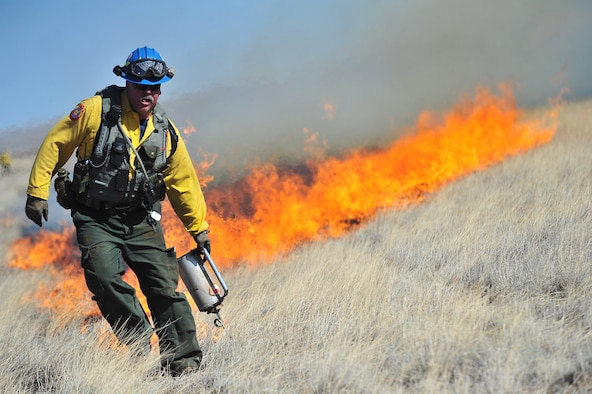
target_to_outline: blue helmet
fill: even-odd
[[[135,49],[128,57],[124,66],[115,66],[113,72],[117,75],[130,82],[146,85],[157,85],[169,81],[174,75],[174,69],[167,67],[160,54],[153,48],[145,47]]]

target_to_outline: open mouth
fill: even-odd
[[[143,96],[140,100],[143,105],[151,105],[153,102],[153,97],[149,95],[145,96]]]

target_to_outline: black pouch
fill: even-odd
[[[165,199],[166,188],[163,179],[163,174],[161,173],[157,173],[150,176],[149,181],[151,184],[153,188],[156,199],[161,201]]]
[[[151,207],[155,202],[164,200],[165,194],[165,185],[163,180],[163,176],[161,173],[157,173],[150,176],[148,182],[144,187],[144,203],[146,207]]]
[[[146,170],[151,170],[154,166],[154,162],[160,151],[160,147],[151,145],[149,146],[143,145],[139,151],[140,160],[144,163]]]
[[[111,148],[111,152],[109,160],[110,164],[113,168],[120,168],[126,156],[127,150],[127,145],[125,139],[119,137],[114,140]]]
[[[74,200],[73,194],[71,190],[72,186],[72,183],[69,176],[69,172],[63,168],[62,168],[57,171],[57,176],[54,182],[54,187],[57,194],[57,201],[64,209],[69,209],[73,206]]]
[[[122,192],[127,191],[128,185],[129,174],[128,171],[125,171],[121,169],[117,171],[117,175],[115,179],[115,189],[118,191]]]
[[[89,180],[89,160],[78,161],[74,166],[73,177],[72,181],[71,188],[72,193],[76,195],[81,194],[85,192],[87,188]]]

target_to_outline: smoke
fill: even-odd
[[[303,128],[317,132],[333,151],[361,144],[375,144],[396,137],[398,131],[411,124],[423,109],[445,109],[465,93],[471,93],[477,85],[495,86],[503,81],[512,83],[521,106],[545,105],[550,97],[557,96],[563,88],[570,89],[572,99],[589,94],[592,87],[587,71],[592,62],[588,39],[591,35],[592,3],[581,1],[478,1],[454,0],[448,1],[394,2],[388,1],[336,6],[324,27],[323,21],[299,20],[298,8],[285,10],[281,17],[262,28],[250,47],[242,53],[234,68],[239,70],[240,78],[199,92],[169,99],[168,104],[177,119],[190,119],[198,131],[188,143],[195,150],[197,146],[219,153],[221,162],[236,160],[242,165],[254,157],[266,160],[276,157],[298,157],[303,152]],[[332,119],[327,118],[323,107],[328,102],[335,108]],[[270,18],[278,15],[270,10]]]
[[[556,1],[552,0],[495,1],[451,0],[344,2],[335,0],[303,6],[301,2],[268,2],[254,27],[227,38],[219,30],[199,41],[209,41],[211,45],[201,48],[190,66],[177,67],[177,77],[169,84],[176,89],[167,93],[168,85],[163,86],[162,102],[170,116],[180,129],[191,123],[198,131],[187,137],[187,143],[196,161],[200,151],[217,153],[219,157],[212,169],[213,173],[242,168],[256,160],[298,159],[304,156],[305,130],[316,133],[333,153],[353,146],[379,144],[394,139],[425,109],[441,110],[450,107],[462,94],[471,93],[477,85],[494,86],[501,82],[512,82],[520,106],[543,106],[563,89],[569,89],[571,99],[591,94],[592,84],[587,74],[592,61],[588,40],[592,35],[592,3],[585,0]],[[217,79],[206,84],[203,78],[214,74]],[[5,133],[0,133],[0,147],[7,142]],[[331,116],[327,116],[327,104],[332,108]],[[241,45],[230,46],[231,41],[240,41]]]

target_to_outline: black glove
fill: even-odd
[[[205,249],[209,254],[211,251],[211,245],[210,240],[208,235],[209,231],[210,230],[205,230],[201,232],[194,236],[194,239],[198,246],[201,252],[201,249]]]
[[[25,210],[26,212],[26,216],[40,227],[42,226],[42,216],[47,222],[48,218],[48,203],[46,200],[31,196],[28,196],[27,198]]]

